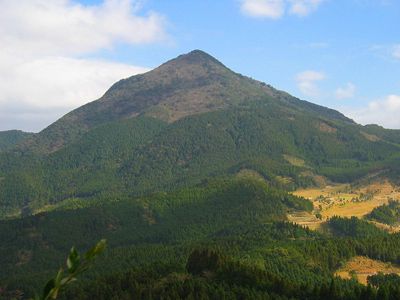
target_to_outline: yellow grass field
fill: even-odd
[[[354,216],[360,218],[371,212],[374,208],[388,203],[390,199],[400,199],[400,191],[399,187],[394,186],[388,181],[382,181],[378,182],[374,182],[370,184],[358,187],[353,187],[347,184],[328,185],[321,188],[299,189],[292,194],[303,197],[312,201],[314,206],[314,212],[307,217],[302,213],[293,214],[288,216],[289,220],[300,225],[307,226],[312,229],[317,229],[322,222],[334,216],[350,217]],[[380,223],[374,223],[379,227],[392,232],[400,231],[400,228],[391,227]],[[318,213],[322,215],[321,221],[314,216]]]
[[[315,230],[319,229],[319,228],[322,223],[322,221],[317,218],[314,214],[306,212],[295,212],[297,213],[288,214],[288,220],[299,225],[308,227],[310,229]]]
[[[390,263],[386,263],[381,261],[373,260],[366,257],[358,256],[348,261],[345,266],[344,266],[335,272],[335,275],[340,277],[344,279],[350,279],[353,275],[361,284],[367,284],[367,277],[381,272],[386,274],[395,273],[400,275],[400,266],[397,266]]]

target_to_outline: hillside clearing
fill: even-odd
[[[388,203],[390,199],[400,199],[400,191],[399,187],[393,186],[389,181],[385,181],[375,182],[358,187],[353,187],[348,184],[327,185],[327,186],[320,188],[301,189],[294,192],[294,195],[303,197],[312,201],[314,206],[314,214],[307,217],[300,214],[293,214],[287,217],[289,220],[300,225],[307,226],[312,229],[318,228],[321,223],[334,216],[347,217],[354,217],[362,218],[369,213],[375,208]],[[398,232],[400,228],[388,226],[374,222],[379,227],[391,232]],[[315,214],[321,214],[321,220],[315,217]]]
[[[371,259],[366,257],[358,256],[353,258],[349,261],[341,268],[334,274],[344,279],[349,279],[353,277],[357,279],[361,283],[365,285],[367,284],[367,277],[370,276],[375,275],[380,272],[385,274],[389,274],[393,273],[400,274],[400,267],[393,264]]]

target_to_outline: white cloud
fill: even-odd
[[[254,17],[265,18],[278,19],[282,17],[287,13],[299,16],[306,16],[315,11],[320,5],[324,0],[241,0],[241,9],[243,13],[249,16]]]
[[[145,17],[137,15],[139,8],[138,1],[130,0],[106,0],[98,5],[84,6],[70,0],[1,0],[0,5],[0,43],[2,47],[2,52],[23,54],[27,56],[34,55],[64,55],[88,53],[105,48],[110,48],[116,43],[142,44],[157,41],[165,38],[163,18],[155,13],[151,13]]]
[[[400,44],[375,44],[370,47],[371,52],[386,60],[392,61],[395,60],[400,60]]]
[[[284,13],[285,9],[285,5],[284,0],[243,0],[241,8],[243,13],[250,16],[255,17],[265,17],[275,19],[282,17]]]
[[[389,128],[396,129],[400,129],[400,118],[398,117],[400,114],[400,95],[393,94],[386,97],[385,98],[370,102],[367,107],[354,109],[344,109],[345,113],[361,124],[377,124]]]
[[[323,1],[324,0],[290,0],[290,5],[289,12],[296,15],[301,16],[306,16],[315,11]]]
[[[296,79],[297,85],[299,89],[303,94],[307,96],[314,97],[319,95],[319,90],[317,84],[318,81],[322,81],[326,78],[325,74],[321,72],[310,70],[297,74]]]
[[[82,104],[82,101],[88,101],[93,100],[101,96],[105,92],[104,87],[108,87],[117,80],[135,74],[147,71],[149,69],[121,64],[97,60],[80,59],[60,57],[48,57],[15,65],[11,72],[12,80],[8,80],[4,74],[0,73],[0,89],[1,93],[0,104],[21,101],[26,104],[33,106],[45,108],[53,107],[64,108],[70,108]]]
[[[392,51],[392,56],[396,59],[400,59],[400,44],[398,45],[393,46]]]
[[[356,86],[353,83],[349,82],[344,87],[340,87],[336,90],[335,94],[337,99],[344,99],[353,98],[355,94],[356,90]]]
[[[101,97],[107,88],[120,79],[144,72],[149,70],[145,68],[97,60],[81,59],[61,57],[46,57],[17,64],[7,72],[0,70],[0,114],[13,115],[13,119],[20,119],[20,124],[11,123],[8,127],[5,121],[5,116],[1,117],[0,128],[5,129],[18,128],[28,130],[39,130],[70,110],[83,104]],[[41,123],[42,117],[35,119],[35,115],[39,116],[44,112],[51,115],[45,118],[49,123]]]
[[[109,50],[119,44],[127,44],[132,45],[158,42],[166,40],[165,21],[163,17],[153,12],[143,16],[140,12],[142,0],[106,0],[96,5],[83,5],[71,0],[0,0],[0,118],[0,130],[16,127],[26,129],[37,130],[48,124],[37,122],[43,119],[39,109],[47,110],[46,119],[52,121],[70,109],[96,99],[116,80],[145,71],[148,69],[96,59],[90,59],[90,55],[102,50]],[[4,123],[11,115],[22,123],[18,126],[12,122]]]

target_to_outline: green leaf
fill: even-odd
[[[77,280],[76,276],[89,268],[91,260],[105,249],[106,245],[106,240],[103,239],[95,246],[87,252],[84,256],[85,260],[82,260],[77,250],[73,246],[71,249],[66,262],[69,274],[63,278],[64,274],[64,271],[61,267],[55,277],[48,281],[43,291],[43,297],[36,297],[35,300],[43,300],[56,299],[58,296],[60,291],[67,285]]]
[[[54,280],[55,280],[55,285],[56,287],[60,287],[63,274],[63,269],[61,268],[57,274]]]
[[[80,259],[80,258],[79,254],[75,248],[76,247],[72,247],[66,263],[67,264],[68,272],[71,273],[75,272],[78,267],[79,267]]]
[[[61,280],[61,285],[63,286],[67,284],[71,283],[77,280],[75,277],[66,277]]]
[[[43,290],[43,294],[42,298],[44,299],[48,299],[48,297],[50,294],[52,290],[55,286],[55,279],[52,279],[48,281]]]
[[[86,252],[85,257],[87,260],[91,260],[92,259],[96,256],[103,252],[106,246],[106,241],[107,240],[103,239],[102,240],[98,242],[95,246]]]

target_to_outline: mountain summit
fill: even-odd
[[[319,114],[352,122],[340,113],[306,102],[297,99],[268,85],[241,75],[232,71],[212,56],[200,50],[195,50],[187,54],[181,55],[144,74],[137,75],[117,82],[99,99],[83,106],[69,113],[37,135],[24,146],[40,152],[54,152],[96,126],[109,122],[121,119],[133,118],[139,115],[145,115],[169,122],[173,122],[187,116],[226,108],[256,101],[264,101],[285,106],[289,109],[314,111]]]

